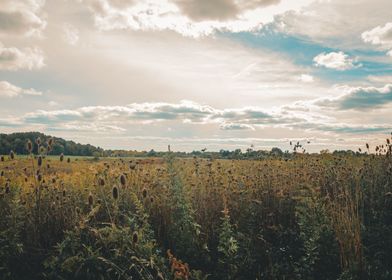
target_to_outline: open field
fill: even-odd
[[[195,158],[179,159],[169,154],[168,158],[138,159],[103,159],[96,161],[79,158],[34,156],[3,156],[0,166],[1,174],[0,221],[0,269],[2,279],[283,279],[392,279],[392,165],[391,144],[379,145],[377,154],[348,155],[336,156],[329,154],[316,155],[294,154],[291,160],[269,159],[256,161],[246,160],[217,160]]]

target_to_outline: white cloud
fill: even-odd
[[[354,0],[319,0],[296,11],[289,11],[282,15],[275,16],[275,27],[279,30],[292,35],[310,38],[313,41],[320,42],[334,48],[339,47],[346,47],[365,48],[360,36],[362,32],[380,24],[380,22],[386,22],[391,19],[392,2],[389,0],[366,0],[362,1]]]
[[[383,26],[378,26],[370,30],[363,32],[361,36],[364,42],[379,46],[383,49],[391,49],[387,54],[388,56],[392,56],[392,22],[388,22]]]
[[[5,47],[0,41],[0,70],[9,70],[13,71],[21,69],[27,69],[29,70],[41,68],[45,65],[43,52],[37,48],[29,48],[19,49],[15,47]]]
[[[341,52],[334,52],[326,53],[324,52],[314,57],[313,61],[314,61],[316,66],[320,66],[341,71],[347,70],[355,68],[360,67],[360,65],[355,65],[355,59],[351,58],[346,54],[340,51]]]
[[[37,96],[42,95],[42,92],[37,91],[31,88],[29,89],[24,89],[14,85],[6,81],[0,81],[0,97],[14,97],[22,95],[33,95]]]
[[[314,77],[312,75],[306,74],[301,74],[301,75],[296,77],[296,80],[299,81],[306,83],[310,83],[314,82]]]
[[[332,98],[324,98],[319,100],[315,102],[316,105],[329,107],[333,107],[344,110],[351,109],[357,110],[361,110],[376,109],[387,105],[392,102],[392,84],[386,84],[385,86],[377,88],[372,86],[370,87],[359,87],[343,86],[335,88],[343,92],[342,94],[336,97]]]
[[[298,10],[305,5],[314,1],[312,0],[299,0],[294,2],[290,0],[255,0],[251,1],[239,0],[218,0],[214,1],[204,0],[199,1],[193,0],[188,1],[182,0],[147,0],[141,1],[85,0],[89,5],[94,14],[96,25],[102,30],[121,29],[144,30],[169,30],[174,31],[186,36],[196,37],[211,34],[217,31],[230,31],[234,32],[247,31],[258,29],[264,24],[272,22],[275,15],[283,13],[288,10]]]
[[[73,45],[73,46],[77,44],[80,38],[79,37],[79,30],[73,25],[69,23],[65,23],[63,24],[64,38],[65,42],[66,42],[71,45]]]
[[[45,0],[1,0],[0,11],[0,34],[7,35],[41,35],[42,31],[46,26],[47,22],[42,15],[42,9],[45,4]]]

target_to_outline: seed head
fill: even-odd
[[[14,154],[13,150],[11,150],[9,156],[12,161],[15,157],[15,152]]]
[[[144,188],[142,191],[143,198],[146,198],[147,196],[147,190]]]
[[[29,153],[31,153],[33,148],[33,146],[31,140],[28,140],[26,144],[26,148]]]
[[[88,202],[89,206],[92,206],[94,202],[93,195],[90,193],[88,197]]]
[[[41,141],[40,137],[38,137],[35,142],[36,142],[36,143],[38,146],[41,145]]]
[[[67,163],[70,163],[71,161],[71,159],[69,158],[67,158]]]
[[[4,156],[1,156],[1,160],[0,158],[1,162],[4,162],[5,161]]]
[[[134,244],[135,242],[135,245],[138,241],[138,233],[135,231],[133,234],[132,239]]]
[[[60,161],[62,162],[64,159],[64,154],[62,152],[60,156]]]
[[[125,186],[126,184],[126,178],[123,173],[120,177],[120,181],[122,186]]]
[[[37,162],[39,167],[43,166],[42,165],[42,156],[39,156]]]
[[[114,186],[112,190],[112,195],[113,199],[117,200],[119,195],[119,191],[117,187],[118,186]]]

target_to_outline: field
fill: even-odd
[[[166,158],[142,158],[99,159],[58,157],[41,155],[19,156],[12,154],[2,157],[0,164],[0,215],[0,279],[392,279],[392,146],[388,140],[376,147],[363,147],[364,153],[335,155],[293,153],[290,159],[272,158],[261,160],[231,160],[191,158],[176,158],[169,153]]]

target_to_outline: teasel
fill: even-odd
[[[64,155],[62,152],[60,155],[60,161],[61,163],[64,159]]]
[[[69,158],[67,158],[67,163],[70,163],[71,161],[71,159]]]
[[[138,233],[135,231],[133,234],[132,239],[134,241],[132,242],[136,244],[138,242],[139,236],[138,238]]]
[[[35,141],[38,146],[42,145],[41,144],[41,140],[39,136],[38,139],[37,137]]]
[[[41,182],[42,180],[42,175],[40,174],[38,174],[37,177],[38,182]]]
[[[38,166],[39,167],[43,166],[42,165],[42,156],[39,156],[37,160]]]
[[[5,186],[5,192],[6,194],[10,193],[10,189],[9,182],[7,182]]]
[[[33,145],[30,139],[28,141],[27,139],[26,148],[29,153],[33,152],[32,151],[33,147]]]
[[[142,191],[142,195],[144,199],[145,198],[147,197],[147,190],[145,187]]]
[[[94,202],[94,199],[92,193],[90,193],[88,197],[88,202],[89,206],[92,206]]]
[[[100,186],[104,186],[105,184],[105,180],[102,178],[99,179],[99,184]]]
[[[48,146],[52,147],[54,143],[54,139],[53,138],[49,138],[48,143],[47,141],[48,145]]]
[[[121,174],[120,179],[121,185],[124,186],[126,185],[126,178],[124,174]]]
[[[11,160],[14,160],[15,156],[15,154],[13,150],[11,150],[9,154],[9,156]]]
[[[114,186],[112,190],[112,196],[114,200],[117,200],[119,195],[119,191],[117,187],[118,186]]]
[[[1,156],[0,160],[2,161],[0,162],[4,162],[5,161],[4,156]]]

